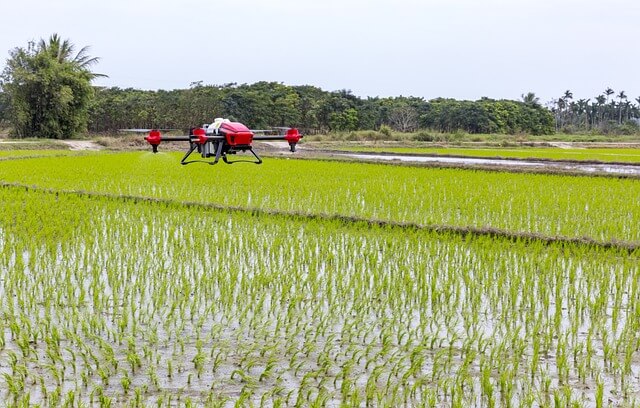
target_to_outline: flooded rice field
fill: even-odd
[[[635,406],[640,400],[640,264],[636,247],[620,244],[638,242],[637,179],[593,177],[382,166],[351,162],[271,159],[262,166],[227,166],[214,169],[216,177],[203,177],[203,167],[176,166],[176,156],[148,153],[75,156],[0,162],[3,178],[0,193],[0,401],[9,406],[275,406],[352,407]],[[501,228],[505,233],[479,234],[464,226]],[[590,237],[610,245],[593,245],[578,237]],[[436,226],[458,225],[458,232]]]
[[[451,157],[424,155],[384,154],[341,153],[336,155],[360,160],[383,161],[394,161],[408,163],[437,163],[467,165],[471,166],[476,165],[503,168],[513,167],[552,170],[560,170],[576,172],[617,174],[624,175],[636,175],[640,176],[640,165],[628,164],[586,163],[556,161],[546,160],[542,161],[511,159],[475,158],[463,157]]]

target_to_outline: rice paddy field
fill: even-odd
[[[346,147],[340,149],[348,151],[402,153],[440,155],[470,157],[495,158],[538,159],[577,161],[610,162],[629,163],[640,163],[640,149],[636,148],[534,148],[527,147],[517,148],[501,148],[481,147],[477,148],[465,147],[456,148],[450,147],[389,147]]]
[[[382,407],[637,406],[640,400],[640,265],[638,261],[640,180],[632,179],[512,173],[270,158],[261,165],[178,165],[179,154],[97,153],[79,155],[0,160],[0,398],[5,406],[41,406]]]

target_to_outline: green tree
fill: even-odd
[[[253,128],[266,128],[274,126],[296,126],[308,135],[323,132],[379,129],[383,125],[402,131],[429,129],[445,132],[465,131],[469,133],[548,134],[554,131],[553,113],[539,104],[533,92],[524,102],[483,98],[477,101],[463,101],[439,98],[428,101],[418,97],[359,98],[347,90],[328,92],[313,86],[289,86],[275,82],[262,82],[238,85],[234,83],[219,85],[204,85],[201,81],[192,83],[189,89],[177,89],[170,91],[152,91],[112,88],[97,88],[90,112],[90,129],[94,132],[108,132],[123,128],[187,128],[209,122],[215,117],[225,117],[240,121]],[[559,111],[566,119],[568,109],[578,108],[578,102],[572,102],[569,107],[562,97],[562,104],[554,111],[560,121]],[[584,106],[573,115],[582,120],[578,125],[584,126],[587,113]],[[632,113],[630,106],[625,112]]]
[[[619,116],[618,123],[621,124],[622,124],[622,113],[624,105],[624,103],[622,102],[627,100],[627,96],[625,93],[625,91],[620,91],[620,93],[616,96],[619,100],[619,107],[618,105]]]
[[[352,108],[349,108],[342,112],[335,112],[331,114],[330,120],[330,124],[331,130],[336,131],[352,131],[357,129],[358,121],[358,113],[356,109]]]
[[[89,56],[87,46],[75,54],[73,44],[54,33],[47,41],[42,40],[37,44],[31,43],[25,48],[19,47],[12,50],[6,66],[2,73],[0,85],[10,101],[11,110],[9,116],[16,137],[41,137],[61,139],[73,137],[87,128],[87,113],[93,92],[91,82],[94,78],[105,75],[93,73],[89,68],[97,62],[98,58]]]
[[[10,108],[8,96],[5,92],[0,91],[0,127],[4,126],[9,119],[9,110]]]

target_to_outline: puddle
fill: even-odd
[[[360,154],[345,153],[339,155],[362,160],[374,160],[395,161],[419,163],[449,163],[473,165],[516,167],[516,166],[544,169],[549,169],[568,170],[589,173],[601,173],[635,175],[640,175],[640,165],[630,164],[626,165],[616,164],[596,164],[592,163],[586,164],[573,163],[568,163],[556,161],[530,161],[524,160],[473,158],[430,156],[404,155]]]

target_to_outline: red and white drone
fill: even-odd
[[[284,134],[271,134],[277,131],[265,130],[251,130],[241,123],[237,122],[232,122],[226,119],[218,118],[211,124],[206,124],[201,127],[190,129],[188,136],[179,136],[163,137],[158,129],[151,130],[145,139],[152,147],[153,153],[158,153],[158,147],[162,141],[184,141],[189,142],[189,148],[180,163],[184,165],[201,160],[186,161],[196,149],[203,159],[214,157],[213,161],[204,161],[212,165],[216,164],[221,157],[225,163],[230,164],[237,162],[251,162],[259,165],[263,161],[253,149],[252,142],[256,140],[284,140],[288,142],[291,152],[295,152],[296,145],[302,137],[296,128],[275,128],[286,131]],[[256,160],[239,160],[231,161],[228,156],[236,153],[250,151]]]

